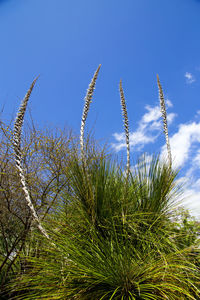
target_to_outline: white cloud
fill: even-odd
[[[192,122],[187,124],[180,124],[178,130],[170,139],[170,143],[172,152],[173,162],[174,167],[182,168],[185,167],[186,169],[184,177],[179,178],[179,182],[183,181],[183,200],[182,202],[185,208],[189,209],[189,210],[192,215],[200,217],[200,180],[198,174],[200,167],[200,149],[198,149],[200,145],[200,122]],[[162,146],[162,152],[161,157],[166,157],[166,146]]]
[[[186,177],[192,179],[190,180],[194,180],[194,178],[195,172],[199,170],[200,168],[200,150],[198,149],[195,154],[195,151],[189,151],[193,154],[189,156],[192,156],[190,160],[190,163],[186,172]]]
[[[130,142],[130,146],[137,146],[137,150],[143,148],[144,145],[150,143],[154,142],[155,138],[154,136],[146,135],[143,130],[142,131],[140,127],[137,131],[133,132],[130,133],[130,137],[129,138]],[[116,149],[114,150],[119,151],[125,148],[126,148],[125,138],[124,133],[119,133],[121,134],[116,133],[113,135],[118,142],[119,142],[118,144],[114,144],[114,142],[112,146]]]
[[[200,179],[196,180],[197,181],[191,180],[190,181],[187,177],[187,181],[185,181],[186,185],[183,191],[182,203],[185,208],[188,209],[193,216],[200,217]]]
[[[130,132],[130,146],[134,147],[134,150],[141,150],[145,145],[149,143],[153,143],[157,138],[162,130],[162,125],[161,114],[159,105],[152,107],[148,105],[145,108],[147,112],[143,115],[136,130],[137,131],[134,131]],[[125,137],[124,133],[114,133],[113,135],[115,139],[118,142],[112,144],[113,148],[117,151],[119,151],[125,148],[126,148]],[[170,125],[173,121],[176,115],[177,114],[171,113],[169,113],[167,117],[168,117],[168,124]],[[172,107],[172,104],[170,100],[166,100],[166,106],[168,107]]]
[[[179,127],[178,132],[175,133],[170,139],[171,150],[173,159],[173,162],[176,167],[183,167],[187,161],[191,152],[191,148],[197,144],[200,143],[200,123],[192,122],[193,123],[185,124],[180,124]],[[162,147],[161,157],[166,157],[166,146]]]
[[[185,76],[186,80],[186,83],[191,84],[196,81],[195,77],[191,74],[193,73],[187,72],[186,72],[184,76]]]
[[[161,116],[160,107],[158,106],[156,106],[153,108],[147,105],[146,107],[145,105],[145,108],[148,112],[143,115],[142,119],[142,123],[147,124],[145,123],[149,123],[153,121],[157,121],[160,117]]]
[[[168,108],[173,107],[173,106],[172,102],[168,99],[166,99],[165,103],[166,101],[166,105]]]
[[[200,168],[200,150],[198,150],[195,157],[194,157],[193,161],[195,168]]]

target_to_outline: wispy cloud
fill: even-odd
[[[186,72],[184,76],[185,76],[186,80],[186,83],[191,84],[196,81],[196,80],[193,74],[189,72]]]
[[[146,107],[145,105],[146,112],[142,117],[140,121],[139,122],[137,129],[134,131],[130,132],[130,145],[132,148],[133,146],[135,151],[142,150],[145,145],[149,143],[154,143],[157,138],[162,130],[162,125],[160,107],[159,105],[153,107],[148,105]],[[112,144],[112,145],[115,150],[118,151],[125,149],[126,145],[125,141],[125,137],[124,133],[114,133],[113,135],[116,141],[117,142]],[[176,114],[172,113],[168,113],[168,123],[171,124],[175,118]],[[167,107],[172,107],[172,103],[168,99],[166,102]]]

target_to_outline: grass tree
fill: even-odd
[[[21,275],[12,288],[22,292],[16,299],[44,299],[117,300],[147,300],[168,299],[172,300],[187,299],[198,299],[199,295],[198,285],[199,279],[199,270],[190,258],[192,251],[190,247],[181,247],[177,244],[176,233],[172,224],[172,218],[176,203],[178,188],[175,182],[177,173],[171,167],[170,156],[168,163],[160,162],[159,158],[155,157],[149,162],[144,157],[139,160],[134,171],[130,173],[130,159],[129,136],[127,110],[121,81],[120,85],[120,93],[126,138],[127,150],[127,157],[126,176],[118,164],[101,155],[95,153],[86,160],[86,153],[84,147],[84,128],[99,68],[98,68],[89,87],[82,116],[80,144],[81,150],[81,160],[77,151],[73,156],[68,170],[70,181],[70,189],[65,191],[64,198],[60,203],[57,209],[48,219],[47,228],[53,242],[42,243],[43,238],[42,234],[37,237],[41,242],[40,256],[29,258],[30,266],[25,274]],[[163,110],[163,120],[166,132],[166,115]],[[165,107],[161,102],[161,108]]]
[[[22,291],[27,290],[21,299],[88,299],[190,299],[197,299],[198,291],[196,284],[198,280],[198,270],[188,258],[191,253],[189,248],[179,249],[175,241],[174,233],[171,229],[170,220],[175,190],[174,183],[175,174],[165,165],[160,165],[158,159],[150,163],[150,170],[145,171],[138,166],[137,174],[128,182],[126,218],[123,217],[124,193],[124,186],[127,182],[123,172],[102,159],[97,165],[94,160],[87,170],[90,180],[86,178],[81,165],[76,161],[71,169],[71,191],[67,196],[69,202],[66,210],[65,206],[50,220],[49,230],[56,247],[44,246],[39,257],[29,260],[33,267],[29,269],[27,274],[18,279],[17,283],[18,287],[20,281]]]

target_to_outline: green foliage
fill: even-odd
[[[87,162],[87,168],[74,156],[69,169],[70,189],[65,194],[65,200],[58,210],[48,218],[48,231],[54,246],[50,243],[41,244],[40,256],[34,257],[26,257],[29,267],[25,273],[17,279],[17,287],[14,283],[13,288],[23,292],[22,296],[18,295],[16,299],[89,299],[93,300],[112,299],[197,299],[199,293],[198,289],[199,273],[198,266],[189,258],[193,255],[190,247],[179,247],[172,220],[172,216],[177,190],[175,183],[176,173],[166,165],[160,163],[158,159],[153,159],[150,163],[146,163],[145,158],[140,160],[133,174],[128,181],[119,167],[106,159],[102,156],[90,157]]]

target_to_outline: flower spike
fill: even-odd
[[[27,106],[31,93],[38,78],[39,77],[35,78],[30,87],[27,93],[22,101],[19,109],[17,115],[14,125],[14,126],[13,147],[15,155],[15,160],[16,166],[19,171],[19,174],[23,190],[25,195],[25,199],[30,210],[34,221],[36,221],[38,228],[45,237],[49,239],[49,237],[46,231],[42,226],[39,219],[37,214],[34,208],[26,182],[24,172],[22,165],[22,160],[21,141],[22,129],[24,120],[24,116],[26,111]]]
[[[124,127],[126,139],[127,153],[127,168],[126,172],[127,174],[127,178],[128,178],[130,170],[130,150],[129,133],[129,126],[127,110],[126,103],[124,95],[124,92],[122,86],[122,80],[120,80],[120,84],[119,86],[120,90],[120,94],[121,104],[122,112],[124,123]]]
[[[97,69],[89,85],[85,98],[85,102],[83,110],[81,123],[80,136],[81,157],[81,159],[85,164],[85,160],[84,145],[84,133],[85,125],[86,121],[90,106],[91,101],[92,103],[92,98],[95,87],[96,82],[101,65],[102,64],[100,64]]]
[[[170,167],[172,166],[172,158],[171,149],[169,141],[168,131],[167,116],[166,108],[165,103],[164,96],[161,84],[159,78],[158,74],[157,76],[157,81],[159,92],[160,105],[162,116],[163,122],[163,126],[166,142],[167,149],[168,155],[168,159]]]

